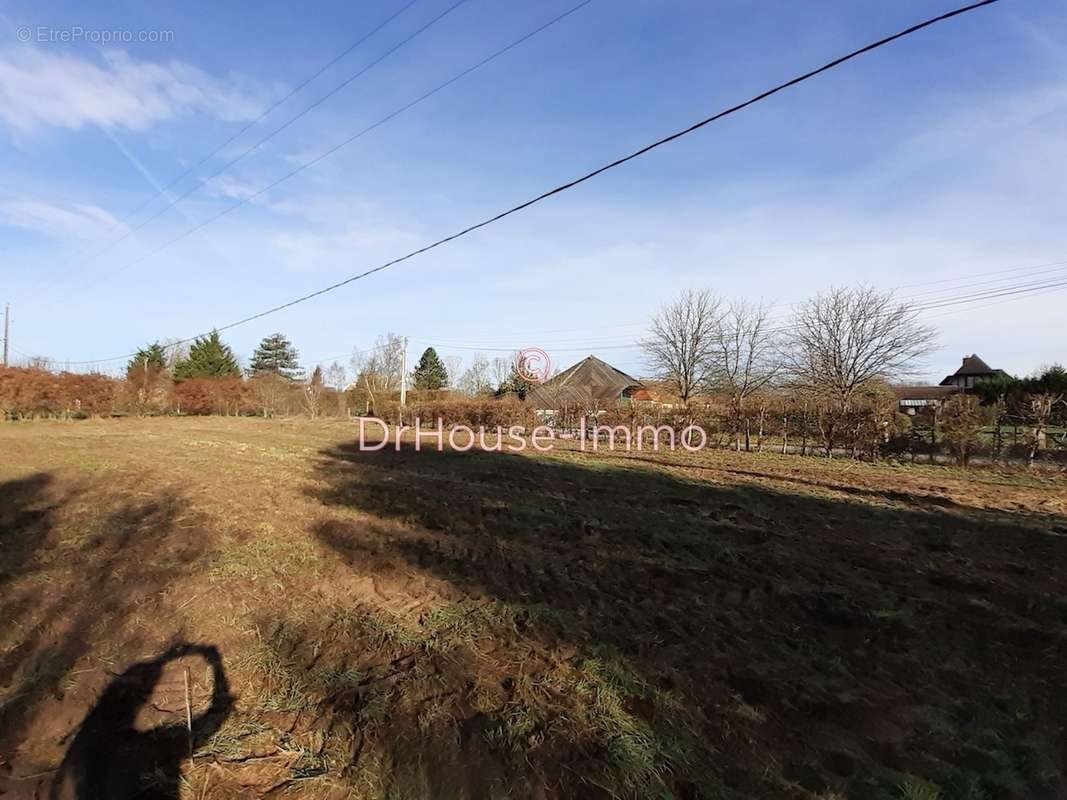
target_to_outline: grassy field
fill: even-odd
[[[62,797],[553,798],[1061,798],[1067,792],[1067,477],[1045,473],[883,465],[756,453],[583,453],[561,449],[545,455],[357,450],[351,423],[206,418],[3,424],[0,436],[0,795]]]

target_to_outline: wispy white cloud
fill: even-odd
[[[54,238],[72,238],[87,240],[99,238],[102,233],[115,233],[124,230],[124,226],[111,214],[98,206],[82,204],[62,206],[44,201],[32,200],[0,202],[0,221],[7,225],[44,234]]]
[[[209,196],[223,198],[242,200],[248,200],[259,193],[262,188],[262,184],[255,184],[227,174],[221,174],[210,179],[204,185],[204,190]]]
[[[1047,168],[1061,168],[1062,159],[1047,163],[1028,148],[1049,135],[1059,137],[1064,126],[1063,114],[1067,109],[1067,80],[1058,80],[1026,90],[987,92],[981,95],[943,97],[939,107],[920,120],[917,132],[904,132],[897,147],[884,158],[872,161],[870,168],[858,172],[855,178],[869,186],[873,183],[886,185],[908,177],[919,175],[940,163],[964,157],[971,166],[970,173],[953,177],[967,181],[976,171],[999,177],[1031,174],[1034,165],[1040,165],[1039,179],[1047,174]]]
[[[100,60],[43,51],[32,47],[25,46],[0,50],[0,120],[15,131],[26,132],[41,127],[79,128],[93,126],[141,131],[159,122],[190,113],[204,113],[229,121],[254,118],[262,107],[264,91],[240,76],[230,75],[225,80],[209,75],[195,66],[176,61],[161,63],[137,60],[121,50],[104,51]]]
[[[414,246],[419,240],[414,233],[397,227],[374,226],[365,228],[352,227],[325,233],[294,231],[279,233],[270,237],[268,243],[273,253],[288,270],[298,271],[332,272],[340,268],[355,272],[374,265],[379,260],[395,256]]]

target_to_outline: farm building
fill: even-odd
[[[532,389],[526,395],[526,402],[539,412],[551,412],[567,408],[588,410],[609,408],[643,398],[645,387],[640,381],[591,355]]]
[[[666,412],[676,409],[682,409],[685,405],[678,396],[676,387],[670,381],[656,378],[645,378],[640,380],[643,388],[635,391],[631,398],[634,403],[647,410],[653,408]],[[690,395],[687,406],[691,409],[705,409],[722,408],[724,401],[723,395],[705,391],[699,391]]]
[[[934,410],[942,405],[948,397],[958,391],[954,386],[901,385],[892,387],[898,400],[898,407],[901,412],[910,416],[915,416],[929,410]]]

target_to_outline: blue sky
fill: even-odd
[[[131,217],[131,211],[408,1],[295,4],[228,4],[58,3],[16,0],[0,4],[0,299],[12,302],[13,346],[20,352],[76,362],[121,355],[150,340],[193,335],[342,279],[474,222],[848,50],[951,7],[944,2],[839,0],[816,3],[599,0],[253,201],[167,247],[166,243],[574,5],[578,0],[469,0],[234,166],[140,230],[128,232],[167,204],[162,196]],[[498,225],[301,306],[225,333],[241,356],[275,329],[287,333],[307,362],[343,355],[389,330],[412,337],[411,358],[429,341],[444,354],[468,357],[477,349],[542,346],[560,367],[592,352],[639,376],[648,372],[635,342],[653,311],[684,287],[708,287],[728,298],[763,300],[779,318],[795,303],[828,286],[866,281],[923,302],[937,301],[979,281],[1019,282],[1067,275],[1067,6],[1056,0],[1006,1],[922,32],[722,121]],[[996,366],[1021,374],[1065,357],[1064,291],[928,311],[942,343],[923,371],[938,378],[974,351]],[[456,2],[420,0],[169,192],[181,194]],[[54,41],[76,26],[86,31],[132,31],[133,42]],[[1046,264],[1061,270],[1033,278],[987,273]],[[166,42],[137,42],[139,32],[168,31]]]

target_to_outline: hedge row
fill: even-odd
[[[489,430],[499,426],[504,429],[514,426],[530,428],[540,424],[531,407],[514,397],[458,397],[454,395],[427,399],[410,399],[402,410],[397,400],[380,402],[365,414],[391,424],[413,425],[417,418],[423,428],[435,428],[439,419],[445,428],[462,425],[476,429],[481,426]]]
[[[41,368],[0,368],[0,419],[26,419],[44,417],[80,417],[119,414],[266,415],[303,413],[309,409],[304,386],[277,379],[197,378],[176,382],[161,374],[138,374],[127,379],[117,379],[98,374],[53,373]],[[345,413],[337,391],[321,389],[315,413]]]
[[[56,374],[43,369],[6,367],[0,369],[0,417],[15,418],[27,418],[45,416],[86,416],[110,413],[113,407],[117,382],[103,375],[87,375],[63,372]]]

